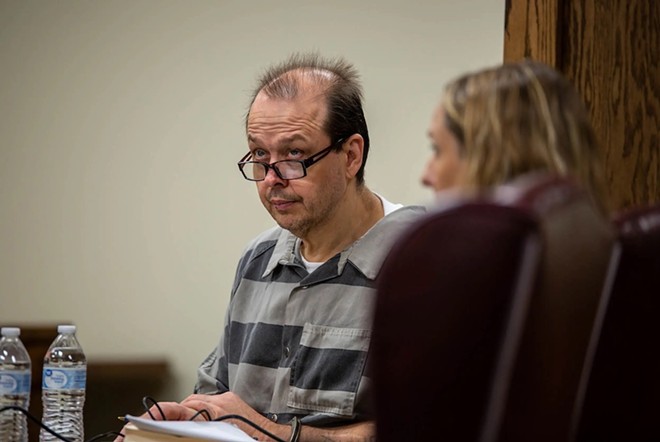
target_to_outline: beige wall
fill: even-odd
[[[262,67],[295,51],[318,50],[328,56],[342,55],[354,62],[362,73],[366,95],[366,114],[373,142],[367,169],[367,185],[398,203],[427,203],[432,196],[419,185],[419,174],[430,150],[425,131],[444,82],[458,72],[500,62],[502,54],[504,4],[494,0],[358,1],[192,1],[152,0],[75,1],[0,0],[0,324],[74,322],[89,358],[169,357],[178,380],[170,399],[180,399],[192,389],[196,366],[215,344],[221,329],[236,262],[247,240],[273,223],[258,201],[254,186],[242,179],[235,164],[246,150],[242,122],[250,89]]]

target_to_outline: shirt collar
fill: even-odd
[[[342,252],[338,264],[338,275],[342,272],[345,266],[349,261],[363,274],[368,278],[374,280],[378,274],[385,257],[401,231],[407,227],[411,221],[424,212],[424,208],[420,206],[408,206],[397,210],[384,217],[378,222],[359,239]],[[296,250],[298,238],[288,231],[281,229],[278,239],[270,259],[262,276],[266,277],[279,265],[301,265],[296,260]]]
[[[279,265],[294,265],[296,258],[295,253],[296,243],[298,238],[286,229],[280,229],[280,233],[277,239],[276,244],[270,259],[262,276],[263,277],[267,276]]]

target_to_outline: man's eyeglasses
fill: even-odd
[[[247,161],[253,153],[249,152],[237,163],[239,168],[246,180],[253,181],[264,181],[269,169],[273,169],[279,178],[285,180],[290,180],[302,178],[307,175],[307,169],[329,154],[331,150],[343,142],[346,138],[341,138],[329,146],[304,160],[283,160],[270,163],[255,161]]]

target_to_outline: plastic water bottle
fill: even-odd
[[[12,327],[3,327],[0,332],[2,336],[0,340],[0,408],[8,406],[17,406],[27,410],[29,406],[31,379],[31,362],[28,352],[19,337],[21,329]],[[0,413],[0,442],[27,442],[28,438],[26,415],[17,410],[6,410]]]
[[[50,346],[44,358],[42,389],[42,396],[43,410],[42,423],[60,435],[74,442],[83,442],[84,438],[83,415],[83,409],[85,397],[87,361],[83,351],[75,335],[76,329],[75,325],[59,325],[58,330],[58,335]],[[40,441],[60,441],[54,435],[41,428],[40,435]]]

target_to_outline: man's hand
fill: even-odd
[[[188,397],[180,403],[172,402],[159,402],[158,404],[163,413],[166,420],[189,420],[201,410],[207,410],[208,416],[199,413],[195,419],[196,421],[213,420],[219,417],[232,414],[242,416],[262,428],[285,440],[290,437],[291,429],[290,425],[279,425],[273,422],[252,408],[235,394],[230,392],[216,395],[195,394]],[[234,424],[251,437],[256,437],[260,441],[274,441],[263,433],[241,420],[235,419],[227,419],[227,422]],[[149,409],[155,420],[163,420],[161,413],[155,405]],[[152,419],[148,412],[139,417],[147,419]],[[117,437],[114,442],[122,442],[123,437]],[[124,433],[124,427],[121,432]]]
[[[158,405],[162,411],[166,420],[188,420],[197,413],[197,410],[184,406],[175,402],[159,402]],[[147,411],[139,417],[151,420],[153,414],[153,419],[158,420],[163,420],[163,416],[155,405],[150,408],[151,415]],[[119,436],[113,442],[123,442],[123,437]],[[122,435],[126,433],[124,431],[126,426],[124,426],[121,431]],[[200,416],[194,420],[204,419],[204,417]]]
[[[276,424],[252,408],[233,392],[228,392],[216,395],[197,394],[189,396],[180,403],[170,402],[158,402],[166,420],[189,420],[201,410],[206,410],[209,416],[199,415],[194,420],[204,420],[208,417],[213,420],[226,415],[240,415],[283,440],[289,440],[292,429],[290,425],[284,424]],[[304,426],[301,433],[300,441],[375,441],[375,422],[367,421],[339,427],[327,428],[319,428]],[[234,424],[250,436],[261,441],[274,441],[263,433],[241,420],[235,419],[227,419],[227,422]],[[150,408],[151,413],[156,420],[162,420],[162,416],[155,405]],[[139,417],[146,418],[151,418],[147,412]],[[117,437],[114,442],[122,442],[123,438]]]
[[[212,419],[227,415],[239,415],[254,423],[264,429],[287,441],[291,432],[291,426],[276,424],[252,408],[238,396],[232,392],[227,392],[218,395],[194,394],[188,397],[180,403],[182,407],[197,412],[203,409],[207,411]],[[260,431],[240,420],[236,419],[227,419],[227,421],[238,426],[243,431],[252,437],[257,437],[259,441],[269,441],[274,439],[269,438]]]
[[[292,429],[289,424],[276,424],[252,408],[234,393],[229,392],[217,395],[191,395],[180,403],[187,408],[198,411],[205,408],[213,419],[230,414],[236,414],[248,419],[283,440],[289,440]],[[300,437],[300,441],[316,441],[371,442],[375,440],[375,424],[372,420],[343,426],[330,428],[317,428],[303,425]],[[251,426],[237,419],[228,419],[228,421],[236,425],[253,438],[258,438],[259,441],[274,441]]]

